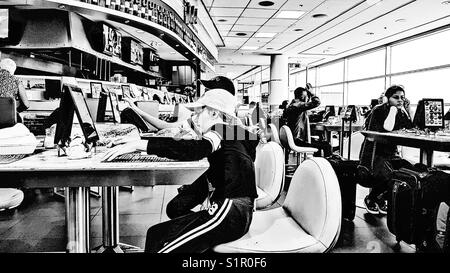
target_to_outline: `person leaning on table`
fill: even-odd
[[[387,200],[389,193],[388,177],[385,163],[391,160],[400,159],[398,155],[397,146],[392,144],[377,143],[374,156],[372,169],[372,152],[374,148],[374,143],[365,139],[362,145],[360,164],[372,170],[374,184],[369,194],[365,197],[364,202],[365,207],[368,213],[375,214],[387,214]],[[384,102],[374,107],[368,117],[369,121],[366,129],[371,131],[384,132],[389,132],[405,128],[408,129],[414,127],[409,114],[405,107],[405,92],[402,86],[394,85],[386,89]],[[407,164],[407,160],[403,160],[402,164]]]
[[[216,245],[236,240],[245,234],[248,230],[252,220],[254,201],[257,196],[255,181],[254,161],[255,157],[255,148],[258,143],[257,137],[243,127],[231,122],[237,118],[235,114],[236,98],[224,89],[212,89],[207,92],[196,102],[188,106],[194,110],[193,122],[200,128],[202,135],[201,140],[190,140],[163,138],[149,141],[141,140],[128,143],[114,147],[104,156],[104,160],[111,160],[119,155],[138,150],[164,157],[180,160],[199,160],[206,157],[210,165],[205,174],[195,181],[195,190],[191,187],[174,198],[178,207],[177,216],[171,220],[154,225],[148,229],[145,247],[145,251],[162,253],[175,252],[204,252]],[[194,212],[190,210],[207,197],[209,201],[207,208]],[[245,133],[245,139],[237,139],[236,136],[241,136]]]

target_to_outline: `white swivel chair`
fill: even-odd
[[[350,156],[349,160],[359,160],[361,148],[365,138],[363,134],[360,132],[353,132],[351,136],[350,151]],[[348,157],[348,139],[347,137],[344,141],[343,146],[343,157],[346,158]]]
[[[2,211],[8,209],[13,209],[19,206],[22,202],[24,198],[24,194],[21,190],[13,188],[4,188],[0,189],[0,211]]]
[[[299,253],[328,252],[333,248],[339,237],[341,224],[341,198],[339,185],[336,175],[328,161],[323,158],[312,158],[304,161],[295,172],[285,200],[281,207],[268,210],[258,210],[254,212],[252,222],[247,233],[239,239],[228,243],[218,245],[213,248],[214,252],[229,253]]]
[[[270,123],[268,126],[268,134],[270,135],[270,139],[267,140],[269,140],[278,143],[280,146],[281,144],[279,136],[278,129],[274,124]]]
[[[256,180],[258,197],[255,201],[257,210],[267,208],[274,204],[280,196],[284,186],[284,154],[281,146],[277,143],[271,141],[260,145],[257,150],[255,161],[255,176]]]
[[[292,132],[288,126],[284,125],[280,128],[279,136],[281,145],[284,149],[285,156],[286,176],[292,177],[293,173],[300,163],[301,162],[300,158],[303,157],[303,159],[310,157],[312,157],[313,153],[317,152],[318,149],[310,147],[302,147],[295,145],[295,144]],[[291,150],[293,151],[297,161],[296,164],[288,164],[289,158],[289,154]]]

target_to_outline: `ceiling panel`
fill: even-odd
[[[289,26],[295,23],[298,20],[290,19],[270,19],[266,24],[266,25],[277,26]]]
[[[246,37],[247,38],[251,37],[254,33],[255,32],[240,31],[238,32],[234,31],[230,31],[227,35],[227,37],[238,37],[242,38]],[[243,33],[247,34],[245,36],[241,36],[237,35],[239,33]]]
[[[265,18],[239,18],[236,22],[236,24],[243,25],[257,25],[259,26],[265,23],[268,20]]]
[[[247,8],[242,14],[241,16],[244,17],[263,18],[270,18],[278,10],[260,9],[249,9]]]
[[[218,8],[212,7],[210,10],[211,17],[212,16],[229,16],[236,17],[240,15],[244,9],[242,8]]]
[[[240,32],[243,31],[243,32],[250,31],[255,31],[259,29],[260,27],[261,26],[251,25],[239,25],[235,24],[232,29],[234,31]]]
[[[287,28],[286,26],[282,26],[268,25],[263,25],[259,30],[258,32],[281,32],[286,30]]]
[[[247,5],[249,1],[249,0],[210,0],[211,3],[212,1],[212,7],[228,7],[228,8],[232,7],[245,8]]]
[[[239,17],[230,17],[218,16],[216,17],[212,17],[213,20],[216,25],[222,25],[220,24],[230,25],[235,24],[238,18]],[[223,21],[224,20],[226,21]]]
[[[230,31],[233,26],[234,25],[217,25],[217,29],[222,33],[222,32],[226,32]]]

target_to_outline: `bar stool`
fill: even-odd
[[[281,143],[284,149],[285,156],[286,176],[291,178],[295,170],[301,162],[301,158],[302,156],[304,161],[304,159],[312,157],[313,154],[319,150],[311,147],[300,147],[295,144],[292,132],[288,126],[284,125],[280,129],[280,133],[279,135]],[[297,160],[296,164],[288,164],[289,154],[292,149]]]

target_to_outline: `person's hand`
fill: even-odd
[[[126,95],[124,95],[122,99],[123,100],[129,104],[131,108],[132,107],[135,107],[135,104],[134,103],[136,100]]]
[[[146,146],[146,141],[142,140],[136,140],[138,141],[133,141],[129,142],[116,146],[112,148],[108,151],[103,156],[101,160],[104,161],[111,161],[117,157],[121,155],[141,150],[145,150]]]

